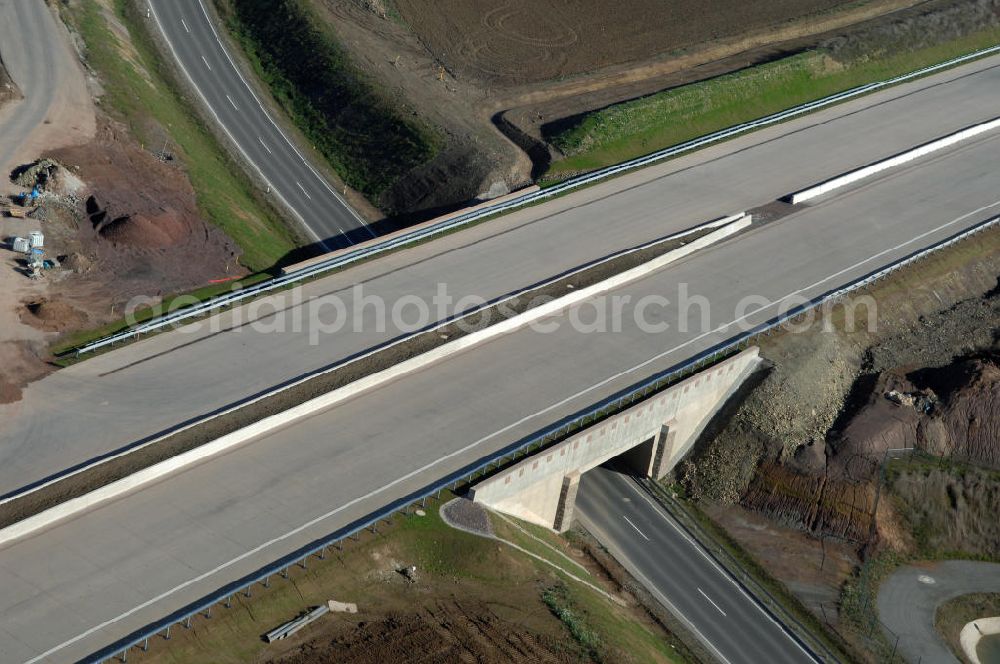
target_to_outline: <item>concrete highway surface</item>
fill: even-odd
[[[148,0],[151,20],[166,40],[177,63],[218,123],[246,159],[297,218],[313,239],[332,249],[350,245],[376,236],[362,219],[295,147],[272,119],[235,64],[219,36],[202,0]]]
[[[577,515],[583,525],[665,606],[680,618],[713,655],[725,664],[748,664],[816,661],[694,541],[687,535],[671,516],[628,476],[602,466],[587,472],[581,477],[576,506]]]
[[[582,332],[567,323],[568,318],[593,319],[595,302],[570,309],[555,331],[520,330],[407,376],[34,536],[0,550],[0,648],[15,661],[61,661],[81,657],[304,545],[476,461],[737,333],[740,327],[769,319],[779,312],[1000,213],[1000,176],[996,168],[1000,134],[990,135],[851,188],[701,252],[609,295],[622,297],[621,330]],[[668,325],[654,332],[635,323],[636,306],[656,295],[676,300],[679,283],[710,303],[709,321],[701,322],[703,308],[652,307],[645,312],[648,323]]]
[[[1000,105],[1000,59],[991,58],[792,121],[582,190],[311,283],[302,289],[304,299],[340,297],[352,309],[352,285],[363,284],[366,294],[382,296],[390,305],[404,296],[429,300],[443,282],[455,299],[474,294],[490,300],[612,253],[724,215],[758,206],[827,178],[995,116]],[[288,300],[274,309],[267,302],[238,309],[243,320],[260,319],[273,329],[285,322],[285,333],[229,324],[231,313],[215,319],[222,331],[214,334],[207,324],[201,332],[164,334],[60,371],[27,387],[22,401],[0,407],[0,496],[100,455],[144,438],[400,336],[397,328],[377,329],[367,308],[362,329],[322,335],[312,345],[307,324],[295,331],[295,318],[308,315],[309,306]],[[913,226],[897,216],[909,213],[911,202],[896,193],[874,203],[861,219],[857,210],[804,213],[811,224],[791,225],[796,230],[774,236],[770,243],[746,239],[758,254],[737,251],[735,265],[766,255],[776,279],[805,263],[815,265],[813,252],[852,243],[855,250],[865,245],[850,232],[859,226],[878,243],[897,243],[914,237]],[[914,188],[915,193],[944,192],[927,206],[915,206],[926,222],[944,221],[972,209],[994,182],[976,190],[978,178],[994,173],[990,155],[978,153],[979,165],[958,158],[959,168],[935,172]],[[703,276],[721,279],[728,266],[724,263],[686,277],[694,284]],[[969,179],[956,185],[958,169]],[[833,242],[824,246],[824,234],[832,232]]]

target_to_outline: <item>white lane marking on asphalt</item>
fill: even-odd
[[[868,258],[818,281],[812,286],[797,290],[786,296],[738,319],[698,336],[637,365],[631,369],[619,373],[533,414],[522,418],[461,448],[448,453],[368,493],[357,497],[296,527],[284,534],[273,538],[236,557],[175,586],[113,618],[104,621],[32,658],[25,664],[33,664],[55,653],[135,614],[169,597],[245,560],[274,545],[284,541],[362,502],[387,491],[435,467],[457,458],[478,447],[488,440],[517,427],[532,419],[572,401],[580,396],[669,354],[690,345],[699,339],[729,327],[761,310],[780,303],[786,299],[843,274],[892,251],[897,250],[981,212],[1000,205],[999,200],[961,216],[886,250],[877,253]],[[779,623],[751,598],[752,603],[784,631]],[[798,641],[792,640],[806,652]]]
[[[712,641],[705,637],[684,613],[679,610],[638,568],[624,553],[616,548],[610,538],[598,527],[581,514],[580,518],[585,528],[599,540],[602,538],[595,533],[600,533],[604,535],[603,541],[607,543],[613,556],[622,563],[631,574],[646,588],[675,616],[709,649],[714,653],[720,662],[726,664],[730,663]]]
[[[651,540],[630,520],[627,516],[623,515],[623,519],[634,529],[647,541]]]
[[[338,194],[325,178],[320,175],[312,166],[306,162],[297,148],[285,134],[268,112],[231,57],[221,40],[202,0],[197,0],[207,23],[229,63],[248,91],[257,103],[265,117],[295,153],[300,156],[308,169],[346,210],[350,213],[373,238],[378,237],[366,222],[351,205],[346,202],[342,196]],[[345,232],[337,227],[350,244],[355,244]],[[309,231],[315,234],[310,227]]]
[[[211,72],[212,68],[211,66],[207,60],[204,55],[200,56],[206,66]]]
[[[181,23],[187,33],[191,32],[188,26],[183,18],[181,18]]]
[[[296,181],[297,185],[306,197],[311,200],[311,197],[303,186],[300,182]]]
[[[215,118],[215,120],[233,143],[247,161],[256,169],[262,180],[267,181],[267,177],[259,165],[250,156],[226,125],[222,121],[215,109],[201,90],[188,69],[174,47],[174,43],[170,41],[170,37],[164,27],[159,14],[151,1],[149,5],[153,12],[153,18],[163,37],[166,42],[171,54],[184,75],[201,98],[202,102]],[[307,224],[305,219],[302,215],[281,193],[275,190],[279,200],[288,208],[299,222],[320,246],[329,251],[333,251],[334,247],[329,246],[309,224]],[[202,5],[202,12],[205,16],[205,20],[208,20],[208,12],[205,11],[204,5]],[[208,26],[215,34],[215,29],[210,20]],[[344,231],[338,224],[337,230],[343,233]],[[256,99],[258,99],[251,89],[250,94]],[[274,120],[268,119],[274,126]],[[246,86],[246,80],[242,83]],[[256,102],[260,105],[260,99]],[[228,52],[225,57],[229,57]],[[249,91],[249,86],[246,87]]]
[[[697,589],[699,593],[721,613],[725,618],[727,615],[699,586]]]
[[[238,107],[230,96],[229,94],[225,94],[227,99],[233,107],[234,109],[238,111],[239,109]]]
[[[684,532],[665,511],[662,507],[653,501],[644,491],[640,491],[633,483],[629,482],[631,489],[647,502],[653,510],[659,514],[688,544],[704,557],[708,562],[719,574],[725,578],[759,611],[764,615],[811,660],[816,661],[797,639],[788,632],[785,627],[752,596],[697,543]]]
[[[265,143],[261,137],[258,137],[258,140],[260,143],[268,153],[268,154],[272,154],[270,149]]]

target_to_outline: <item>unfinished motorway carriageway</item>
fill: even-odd
[[[521,329],[397,380],[27,538],[0,549],[0,648],[10,661],[78,660],[311,542],[651,375],[665,370],[731,337],[739,325],[768,321],[791,297],[813,298],[998,214],[997,135],[991,134],[809,204],[614,291],[633,300],[674,292],[680,282],[710,302],[717,315],[710,329],[701,330],[695,310],[686,329],[672,311],[663,312],[667,330],[651,335],[629,324],[617,332],[575,333],[568,325],[549,335]],[[1000,103],[999,59],[994,57],[864,98],[628,175],[312,283],[305,289],[315,295],[345,294],[357,282],[390,301],[414,292],[430,299],[442,279],[461,292],[493,298],[610,253],[731,212],[754,208],[833,176],[986,119]],[[28,388],[22,403],[2,407],[0,485],[6,493],[345,357],[397,336],[399,331],[363,329],[309,341],[308,332],[267,334],[243,325],[228,330],[168,333],[56,373]],[[742,297],[758,296],[760,305],[734,317]],[[292,306],[258,313],[269,318],[293,315]]]

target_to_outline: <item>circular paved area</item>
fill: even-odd
[[[898,652],[909,662],[924,664],[950,664],[958,661],[934,627],[935,609],[942,603],[964,594],[984,592],[1000,592],[1000,564],[968,561],[945,561],[915,566],[902,567],[891,575],[880,587],[877,601],[879,616],[882,622],[896,633],[890,637],[890,643],[899,635]]]

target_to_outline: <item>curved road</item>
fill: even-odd
[[[959,661],[935,630],[935,612],[940,604],[965,594],[988,592],[1000,592],[1000,564],[972,561],[951,560],[918,566],[906,566],[896,571],[883,582],[878,591],[877,604],[880,621],[892,632],[884,632],[890,643],[898,643],[897,650],[908,662],[926,664],[951,664]]]
[[[201,0],[149,0],[149,16],[164,37],[177,63],[219,125],[242,154],[316,241],[331,249],[342,247],[375,237],[375,233],[295,147],[270,116],[230,56]]]
[[[9,74],[23,94],[23,99],[9,102],[0,109],[0,171],[6,173],[17,166],[38,158],[41,151],[88,140],[95,133],[95,119],[82,68],[70,46],[64,27],[44,1],[0,0],[0,51]],[[0,187],[18,189],[2,177]]]

